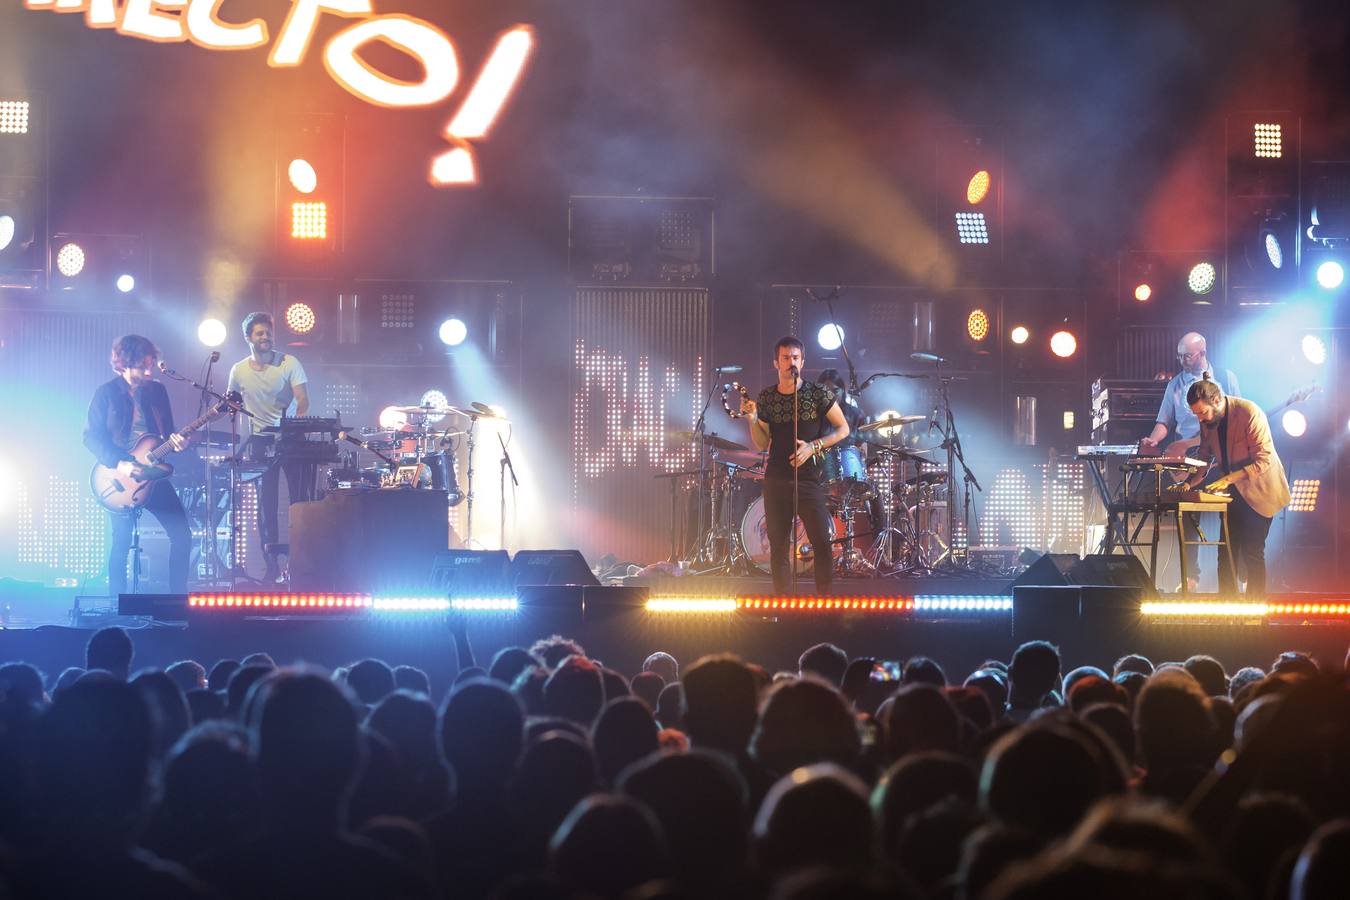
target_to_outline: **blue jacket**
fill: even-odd
[[[124,379],[119,376],[101,385],[92,398],[83,435],[83,443],[103,466],[115,467],[119,461],[134,459],[129,451],[134,417],[132,395]],[[171,405],[165,386],[157,382],[149,382],[140,388],[139,395],[145,421],[149,432],[167,436],[175,430]]]

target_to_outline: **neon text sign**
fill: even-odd
[[[392,108],[431,107],[453,95],[461,77],[458,55],[450,36],[432,23],[404,14],[375,14],[372,0],[295,0],[268,53],[268,65],[275,68],[297,67],[305,60],[323,13],[359,20],[330,37],[321,54],[328,74],[344,89],[367,103]],[[210,50],[229,51],[249,50],[269,44],[270,36],[266,21],[228,22],[221,17],[222,0],[23,0],[27,9],[84,14],[88,27],[114,30],[127,36],[160,43],[191,42]],[[535,42],[529,25],[517,25],[499,34],[486,60],[441,134],[452,147],[431,159],[428,178],[436,186],[474,184],[477,180],[477,169],[470,141],[485,138],[523,76]],[[380,41],[415,59],[423,69],[421,80],[409,81],[388,76],[360,57],[361,49]]]

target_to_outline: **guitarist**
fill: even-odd
[[[175,450],[184,450],[190,441],[175,433],[172,411],[166,388],[152,379],[159,350],[149,339],[135,334],[119,337],[111,347],[110,363],[117,376],[97,388],[90,405],[82,441],[100,463],[130,478],[138,465],[129,451],[145,434],[167,435]],[[186,593],[192,544],[192,536],[184,509],[168,477],[154,482],[143,508],[154,514],[170,540],[169,572],[170,592]],[[110,513],[111,539],[108,563],[109,594],[115,596],[126,591],[127,564],[135,518],[132,514]]]
[[[1187,395],[1191,385],[1201,380],[1204,373],[1216,371],[1208,357],[1205,337],[1194,331],[1181,337],[1176,350],[1181,370],[1167,384],[1154,429],[1141,443],[1145,449],[1158,449],[1174,431],[1177,439],[1167,452],[1185,453],[1193,450],[1199,441],[1200,423],[1187,400]],[[1188,578],[1184,590],[1191,592],[1197,591],[1199,581],[1198,546],[1189,544],[1185,546],[1187,571],[1195,574]],[[1224,377],[1213,382],[1220,392],[1233,396],[1241,396],[1236,377],[1230,370],[1223,370]],[[1187,515],[1185,526],[1192,534],[1199,526],[1199,515]]]

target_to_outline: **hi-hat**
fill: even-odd
[[[856,429],[860,433],[865,433],[893,427],[898,427],[926,420],[928,416],[920,414],[906,415],[894,416],[861,425]]]

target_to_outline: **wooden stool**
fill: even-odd
[[[1179,564],[1181,572],[1182,594],[1189,593],[1186,589],[1189,577],[1186,562],[1186,546],[1215,546],[1220,548],[1218,554],[1218,565],[1222,566],[1226,564],[1230,569],[1233,584],[1237,584],[1235,562],[1229,541],[1228,504],[1224,502],[1207,502],[1179,501],[1174,508],[1179,548]],[[1206,540],[1198,522],[1196,528],[1199,540],[1186,540],[1184,522],[1186,514],[1218,513],[1221,519],[1219,540]]]

